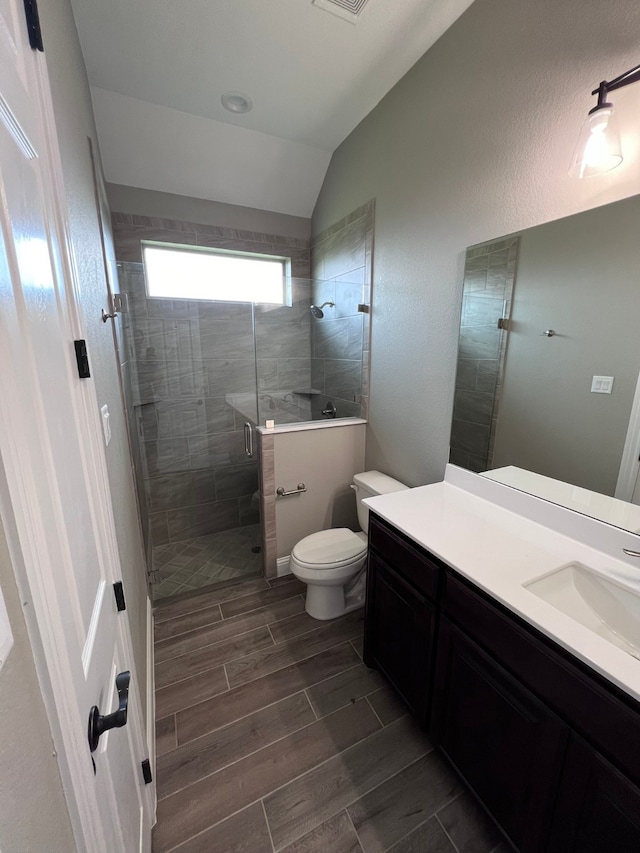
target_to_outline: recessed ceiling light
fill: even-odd
[[[222,105],[228,110],[235,113],[245,113],[250,111],[253,106],[253,102],[250,97],[240,92],[229,91],[223,94],[221,98]]]

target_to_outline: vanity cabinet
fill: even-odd
[[[383,672],[439,747],[521,853],[640,853],[640,704],[411,540],[371,513],[364,663]]]
[[[432,734],[434,740],[522,853],[533,853],[543,850],[550,824],[553,805],[559,782],[569,730],[548,708],[447,619],[443,618],[440,623]]]
[[[639,853],[640,845],[640,706],[540,633],[448,568],[444,576],[431,734],[521,853]]]
[[[637,853],[640,849],[640,789],[618,771],[598,753],[580,738],[573,736],[566,757],[562,782],[556,806],[549,845],[547,849],[548,853],[602,853],[609,850],[618,853]]]
[[[427,725],[430,708],[430,689],[435,646],[436,622],[435,600],[440,577],[441,566],[421,553],[417,548],[379,520],[372,518],[370,526],[364,647],[364,660],[367,666],[380,670],[396,690],[422,725]]]

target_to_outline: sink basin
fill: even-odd
[[[568,565],[524,585],[532,593],[634,657],[640,660],[640,590],[635,591],[577,562]]]

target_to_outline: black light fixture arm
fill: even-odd
[[[640,81],[640,64],[627,71],[610,81],[602,81],[597,88],[593,90],[591,94],[598,96],[598,106],[604,105],[608,93],[615,90],[631,84]]]

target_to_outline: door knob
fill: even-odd
[[[101,734],[111,729],[125,726],[127,721],[128,701],[128,693],[131,675],[128,670],[117,675],[115,680],[119,701],[119,708],[114,712],[107,715],[101,715],[98,707],[94,705],[90,710],[88,726],[88,740],[91,753],[96,750]]]

